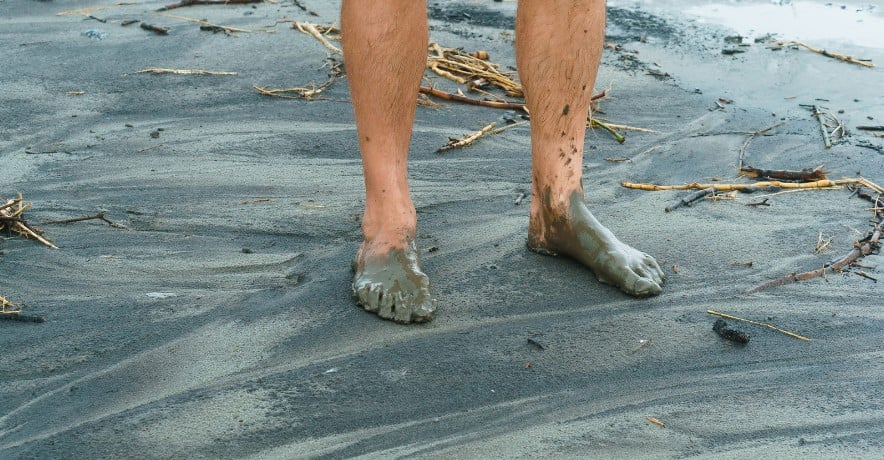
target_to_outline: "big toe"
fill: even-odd
[[[638,297],[645,297],[657,295],[662,292],[661,282],[649,277],[643,276],[634,273],[626,279],[624,283],[620,286],[623,291],[631,295]]]

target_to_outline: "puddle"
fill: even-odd
[[[768,34],[776,34],[777,38],[788,40],[817,41],[840,41],[863,47],[884,48],[884,18],[882,9],[869,4],[851,5],[846,4],[780,0],[764,3],[745,2],[713,3],[699,5],[688,8],[685,12],[705,22],[725,26],[750,39]]]

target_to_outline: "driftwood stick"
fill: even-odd
[[[199,24],[204,27],[206,27],[235,33],[238,32],[249,33],[254,32],[251,30],[234,27],[215,24],[204,20],[182,16],[170,14],[161,13],[161,15],[167,17],[186,21]]]
[[[800,340],[809,342],[813,340],[811,339],[800,335],[780,328],[769,323],[755,321],[742,318],[713,310],[707,310],[708,314],[736,321],[739,321],[758,326],[764,327],[787,335]]]
[[[625,181],[621,182],[621,186],[628,188],[649,191],[663,191],[676,190],[703,189],[714,187],[719,191],[731,191],[750,190],[758,188],[773,187],[793,189],[812,189],[833,187],[851,184],[865,184],[866,179],[860,178],[847,178],[849,179],[829,180],[822,180],[804,183],[796,183],[777,181],[765,181],[746,184],[711,184],[695,183],[675,185],[662,185],[639,183],[633,183]]]
[[[64,224],[79,222],[90,220],[100,220],[108,224],[112,227],[122,229],[129,229],[125,226],[112,221],[107,218],[104,212],[99,213],[94,215],[60,220],[54,221],[44,222],[43,225]]]
[[[58,248],[52,242],[41,236],[40,231],[30,226],[21,216],[30,206],[30,204],[23,204],[23,199],[21,193],[17,199],[7,201],[0,210],[0,229],[6,228],[7,230],[18,234],[27,238],[32,238],[45,245],[52,248]],[[13,210],[10,209],[16,206],[19,208]]]
[[[860,178],[860,185],[861,185],[870,189],[874,191],[879,194],[884,194],[884,187],[882,187],[874,183],[869,180],[864,178]]]
[[[302,32],[310,35],[317,39],[325,47],[336,54],[343,55],[342,51],[334,45],[320,32],[315,24],[304,22],[296,22],[292,25]]]
[[[856,195],[862,198],[872,202],[873,206],[876,211],[876,215],[881,213],[880,208],[884,206],[884,197],[881,196],[880,192],[876,196],[860,188],[855,191]]]
[[[421,86],[418,92],[446,100],[453,101],[473,105],[508,110],[520,110],[527,113],[528,111],[525,104],[516,102],[504,102],[480,100],[461,95],[448,92],[438,89],[432,86]],[[605,97],[607,93],[603,92],[593,96],[593,99],[599,99]]]
[[[181,0],[179,2],[167,5],[156,10],[157,11],[165,11],[178,8],[199,5],[217,5],[240,4],[263,3],[265,0]]]
[[[521,110],[527,112],[526,106],[521,103],[507,102],[485,101],[447,92],[434,87],[420,86],[419,93],[427,94],[445,100],[455,101],[467,104],[509,110]]]
[[[496,135],[501,133],[511,128],[528,124],[528,120],[522,120],[524,121],[514,122],[510,123],[503,126],[495,129],[490,132],[489,135]]]
[[[466,146],[489,133],[496,125],[496,123],[492,122],[479,130],[469,134],[461,139],[452,139],[444,146],[437,149],[436,153],[441,153],[445,151]]]
[[[170,27],[151,24],[145,23],[143,22],[139,25],[142,29],[153,32],[159,35],[168,35],[169,31],[171,30]]]
[[[10,199],[4,204],[0,205],[0,211],[14,206],[21,202],[18,200]]]
[[[822,55],[828,57],[850,63],[867,67],[876,67],[870,60],[863,60],[839,53],[831,52],[818,48],[812,46],[800,41],[792,41],[790,42],[779,42],[779,46],[790,46],[794,45],[803,47],[811,51]]]
[[[309,87],[296,87],[277,89],[255,86],[252,87],[262,94],[269,96],[292,99],[304,99],[311,100],[333,85],[339,79],[345,74],[343,63],[333,58],[329,58],[328,62],[330,69],[328,73],[328,79],[324,82],[318,85],[311,83]],[[291,96],[286,93],[295,93]]]
[[[814,105],[814,114],[818,120],[824,142],[824,146],[828,149],[832,147],[832,140],[822,116],[822,112],[818,111],[817,107]]]
[[[237,72],[225,71],[214,71],[195,69],[180,69],[158,68],[145,68],[135,73],[167,74],[188,75],[197,75],[234,76],[238,75]]]
[[[606,125],[611,128],[617,130],[627,131],[631,131],[655,134],[659,134],[660,131],[628,125],[621,124],[617,124],[605,122]]]
[[[715,186],[694,192],[682,198],[663,209],[666,212],[670,212],[680,207],[685,206],[691,206],[695,202],[707,196],[715,193],[717,189]]]
[[[813,114],[818,120],[821,132],[824,142],[824,146],[828,149],[832,147],[832,141],[827,127],[823,118],[824,113],[815,105],[812,105]]]
[[[752,178],[757,178],[801,182],[812,182],[827,179],[827,172],[823,170],[824,165],[820,165],[812,169],[806,168],[799,171],[781,170],[770,170],[755,168],[751,166],[746,166],[739,169],[740,175]]]
[[[37,231],[24,222],[20,221],[15,229],[17,231],[23,234],[27,237],[30,237],[35,239],[41,243],[49,247],[54,249],[58,249],[58,247],[48,240],[37,233]]]
[[[854,248],[847,254],[828,265],[818,269],[802,273],[793,273],[774,280],[763,283],[748,290],[747,293],[755,293],[766,289],[824,276],[835,271],[840,271],[859,260],[862,257],[869,254],[876,248],[880,246],[879,242],[882,230],[884,227],[884,216],[882,216],[874,226],[869,236],[854,243]]]
[[[11,307],[16,305],[14,304],[5,298],[1,296],[0,297],[0,311],[7,312],[11,312],[18,311],[20,310],[13,310],[15,311],[7,310],[7,307]]]

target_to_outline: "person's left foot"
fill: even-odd
[[[614,234],[595,219],[586,206],[581,193],[574,193],[571,197],[568,212],[558,215],[547,209],[541,204],[533,202],[528,241],[529,248],[544,254],[563,254],[573,258],[590,268],[601,282],[612,285],[633,296],[642,297],[657,295],[662,291],[664,273],[654,258],[620,241]]]

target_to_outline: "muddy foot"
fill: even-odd
[[[435,309],[435,303],[430,294],[429,278],[420,270],[417,247],[412,240],[405,249],[395,249],[385,254],[374,254],[365,249],[365,245],[360,249],[354,262],[355,273],[352,287],[357,303],[367,311],[375,313],[382,318],[392,320],[399,323],[424,322],[431,320]]]
[[[633,296],[642,297],[657,295],[662,291],[664,273],[654,258],[618,240],[615,235],[597,221],[587,208],[581,194],[576,193],[570,198],[569,216],[555,217],[543,212],[532,212],[532,223],[529,233],[528,245],[530,249],[546,254],[562,254],[572,257],[590,268],[601,282],[612,285]]]

